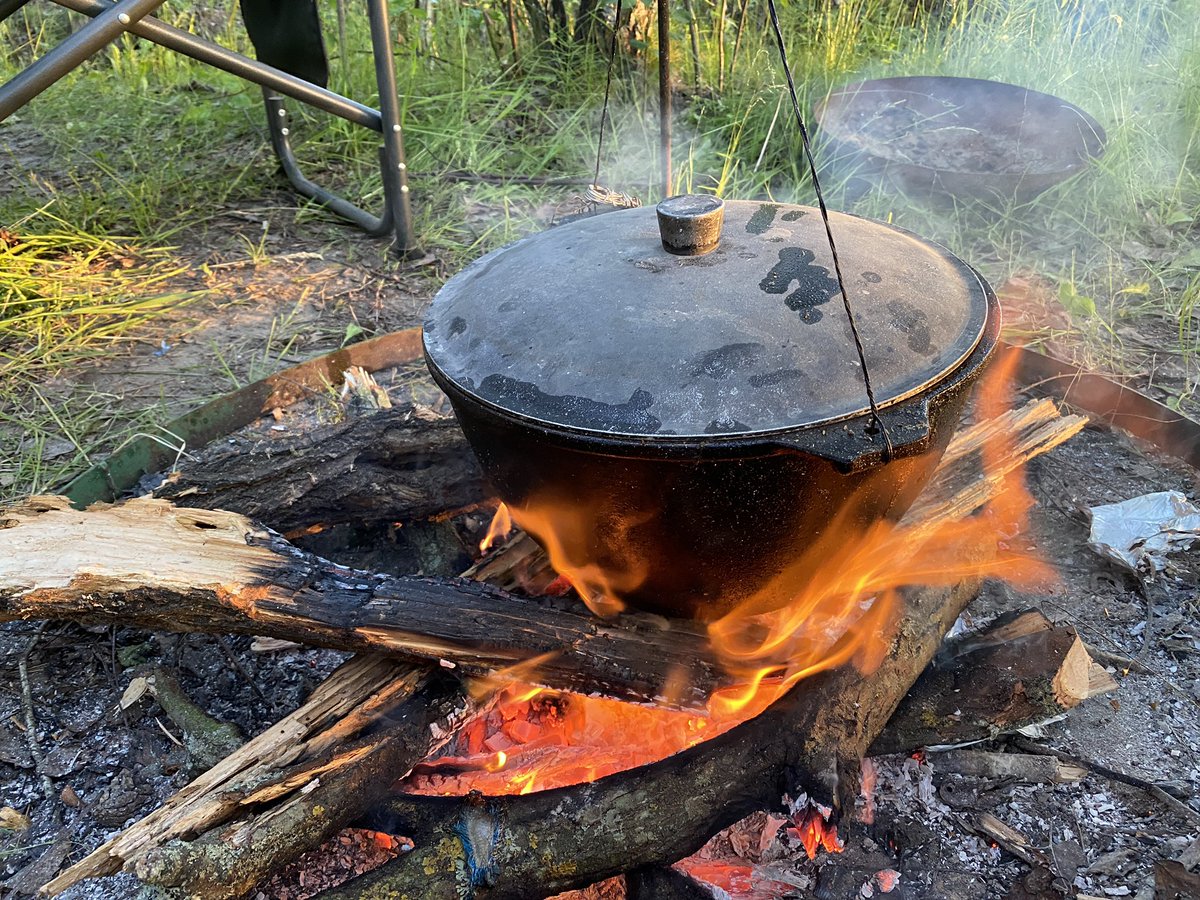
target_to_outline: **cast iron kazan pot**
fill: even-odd
[[[943,248],[895,227],[834,212],[831,222],[883,429],[871,414],[852,331],[840,297],[819,212],[800,206],[685,196],[649,207],[608,213],[561,225],[486,255],[452,278],[435,297],[424,324],[425,355],[433,377],[448,395],[470,444],[516,521],[547,549],[555,566],[599,609],[627,606],[708,620],[739,606],[762,610],[787,603],[822,553],[884,518],[899,519],[929,478],[958,422],[967,391],[994,350],[1001,321],[993,291],[972,268]]]

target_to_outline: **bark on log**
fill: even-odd
[[[42,889],[51,896],[86,878],[111,874],[139,863],[154,848],[169,841],[189,839],[271,803],[278,809],[312,808],[314,795],[323,800],[324,811],[304,823],[311,833],[336,830],[344,819],[358,814],[367,805],[355,793],[339,792],[328,782],[298,794],[316,778],[336,777],[345,763],[346,746],[361,736],[368,742],[359,751],[361,765],[351,777],[376,776],[378,783],[387,783],[398,768],[406,768],[439,743],[428,725],[448,716],[461,716],[466,706],[447,694],[444,683],[432,683],[426,671],[381,657],[359,656],[346,662],[314,691],[304,704],[188,784],[157,809],[71,867]],[[384,738],[393,745],[388,760],[376,755]],[[385,733],[370,733],[382,721],[389,723]],[[279,834],[274,821],[264,835]]]
[[[557,689],[596,692],[634,701],[654,700],[683,671],[691,688],[678,701],[699,706],[722,677],[712,660],[702,625],[643,614],[624,615],[614,622],[597,621],[579,604],[518,597],[472,580],[386,576],[347,569],[304,552],[239,515],[221,511],[176,509],[164,500],[139,498],[116,506],[76,511],[61,498],[38,498],[0,515],[0,580],[0,620],[62,618],[87,624],[121,623],[152,630],[258,634],[350,651],[382,653],[435,662],[443,660],[467,674],[483,675],[537,658],[525,677]]]
[[[236,511],[283,533],[320,524],[392,522],[417,520],[476,505],[492,493],[455,419],[410,404],[382,410],[294,435],[273,436],[269,439],[241,436],[214,443],[181,464],[179,472],[155,492],[179,506]]]
[[[944,649],[903,701],[886,729],[870,747],[869,755],[909,752],[925,746],[946,747],[986,740],[1057,716],[1091,696],[1117,687],[1101,666],[1093,662],[1073,627],[1053,625],[1040,611],[1029,610],[1007,616],[981,633],[967,637]]]
[[[423,675],[420,689],[385,713],[386,728],[337,749],[333,756],[301,765],[277,783],[255,792],[239,801],[245,810],[263,809],[189,841],[176,839],[155,847],[133,861],[132,870],[141,881],[159,886],[183,888],[189,896],[206,900],[236,900],[277,869],[334,835],[386,792],[389,779],[437,749],[464,715],[465,705],[460,683],[444,677]],[[274,802],[281,794],[287,796],[283,802]]]

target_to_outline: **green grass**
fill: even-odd
[[[174,260],[171,247],[139,247],[132,239],[101,237],[80,231],[55,217],[44,215],[41,220],[22,220],[15,226],[32,226],[38,230],[28,234],[21,230],[0,232],[0,365],[9,379],[33,379],[91,357],[111,353],[113,346],[139,325],[200,296],[202,292],[163,289],[176,284],[190,268]]]
[[[1107,152],[1089,171],[1026,204],[935,206],[880,187],[862,194],[832,175],[825,186],[833,206],[894,222],[952,247],[998,285],[1015,272],[1036,273],[1053,285],[1051,301],[1069,317],[1070,326],[1027,336],[1071,351],[1079,360],[1123,375],[1140,369],[1148,341],[1191,373],[1171,390],[1173,403],[1195,412],[1200,259],[1200,0],[1147,0],[1119,9],[1098,0],[944,0],[928,9],[906,0],[779,0],[804,111],[836,86],[862,78],[917,74],[970,76],[1012,82],[1062,97],[1089,111],[1108,130]],[[20,117],[52,142],[55,164],[26,189],[0,198],[0,220],[31,247],[45,247],[0,278],[0,349],[13,361],[5,395],[39,423],[34,433],[60,442],[70,430],[86,445],[105,416],[56,423],[30,393],[11,386],[13,371],[48,373],[83,364],[176,301],[169,244],[185,230],[193,235],[225,207],[280,197],[281,183],[265,139],[259,90],[147,43],[126,41],[114,45],[21,110]],[[522,22],[520,65],[511,64],[502,3],[482,0],[480,4],[436,4],[432,21],[411,4],[393,4],[393,21],[418,239],[455,269],[468,259],[543,225],[548,208],[571,205],[572,189],[449,182],[438,175],[449,170],[495,175],[592,177],[606,61],[577,47],[537,53]],[[760,0],[753,0],[738,43],[738,1],[696,0],[700,63],[697,83],[683,6],[674,7],[675,180],[671,188],[810,203],[814,198],[787,103],[779,104],[784,81]],[[617,67],[600,181],[650,202],[660,198],[654,26],[644,47]],[[296,150],[307,175],[373,208],[381,205],[375,134],[291,103]],[[352,7],[346,47],[336,39],[334,1],[323,2],[334,89],[374,105],[372,64],[362,15]],[[39,17],[28,8],[0,28],[0,78],[65,31],[61,15]],[[233,8],[192,7],[174,7],[175,21],[244,51],[248,46]],[[324,212],[296,198],[298,227],[332,235]],[[88,265],[124,253],[138,264],[89,272]],[[248,241],[243,253],[260,265],[274,265],[264,244]],[[46,483],[42,473],[13,484]],[[822,164],[831,161],[817,134]]]

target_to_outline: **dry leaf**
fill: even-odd
[[[300,648],[301,644],[291,641],[268,637],[262,637],[260,636],[255,638],[250,648],[254,652],[272,652]]]
[[[139,676],[132,679],[130,683],[123,693],[120,699],[119,704],[120,709],[125,710],[137,703],[150,689],[150,684],[147,678]]]

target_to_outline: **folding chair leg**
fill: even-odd
[[[116,4],[69,36],[58,45],[0,87],[0,122],[22,106],[126,31],[129,25],[155,10],[165,0],[120,0]]]
[[[339,196],[327,191],[306,178],[301,171],[290,145],[287,115],[282,96],[265,87],[263,90],[272,147],[288,179],[299,193],[319,202],[336,215],[356,225],[372,236],[382,236],[392,232],[394,225],[390,208],[386,208],[382,217],[376,217]]]
[[[386,209],[385,216],[391,215],[395,228],[397,252],[403,256],[410,256],[418,252],[412,235],[410,199],[397,87],[386,0],[367,0],[383,135],[382,176]]]
[[[394,249],[400,256],[411,256],[417,252],[411,229],[411,211],[402,130],[399,120],[399,105],[385,0],[368,0],[372,41],[380,103],[383,145],[380,149],[380,162],[385,204],[382,216],[377,217],[346,200],[318,186],[303,175],[290,145],[286,111],[281,95],[264,87],[264,95],[272,147],[290,182],[300,194],[318,201],[336,215],[356,225],[374,237],[394,233],[395,241]]]

